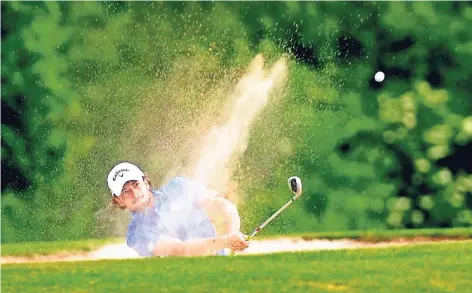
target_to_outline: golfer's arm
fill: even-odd
[[[238,210],[235,204],[224,198],[220,197],[216,198],[216,199],[219,203],[219,205],[222,211],[225,221],[226,229],[227,233],[235,232],[239,232],[240,230],[240,218]]]
[[[203,208],[211,215],[219,215],[223,219],[225,227],[225,233],[231,233],[240,231],[240,217],[236,205],[230,201],[220,196],[209,198],[205,200],[201,203]]]
[[[156,244],[153,250],[153,255],[162,257],[169,256],[199,256],[214,255],[219,250],[226,248],[227,244],[227,236],[225,235],[216,237],[199,239],[194,239],[186,241],[182,241],[176,238],[170,237],[166,237],[159,240]]]

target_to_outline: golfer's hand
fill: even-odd
[[[234,251],[241,251],[245,249],[249,246],[249,242],[247,241],[246,240],[247,236],[239,232],[235,232],[237,233],[233,233],[227,234],[227,236],[226,243],[228,248],[232,249]]]

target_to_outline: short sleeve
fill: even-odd
[[[202,182],[198,180],[189,179],[184,177],[176,177],[170,181],[166,188],[166,191],[174,196],[190,201],[194,204],[203,199],[209,197],[216,196],[218,193],[210,189]]]
[[[189,189],[191,189],[193,193],[193,199],[194,203],[204,199],[217,196],[217,192],[208,188],[203,182],[196,180],[188,180]]]

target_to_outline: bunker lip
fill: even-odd
[[[464,237],[427,237],[401,238],[389,240],[368,241],[360,240],[355,240],[347,238],[334,240],[326,239],[305,239],[302,237],[283,237],[277,238],[258,240],[252,240],[249,248],[243,252],[237,252],[236,255],[242,256],[247,255],[268,254],[288,252],[352,249],[371,248],[378,248],[422,244],[428,244],[442,242],[454,242],[470,240],[470,238]],[[1,256],[1,264],[24,263],[53,262],[80,261],[111,260],[114,259],[136,259],[140,257],[124,243],[117,243],[105,245],[93,251],[87,252],[64,252],[48,255],[18,256]]]

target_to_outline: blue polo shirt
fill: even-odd
[[[205,187],[201,182],[181,177],[176,177],[158,190],[153,190],[152,193],[155,198],[154,205],[141,212],[133,212],[131,221],[128,227],[127,236],[127,242],[128,246],[137,251],[140,256],[147,257],[152,256],[152,251],[155,245],[162,236],[170,236],[185,241],[190,239],[203,238],[210,238],[216,236],[215,230],[210,220],[204,211],[197,205],[197,201],[202,198],[213,192]],[[225,255],[225,250],[220,250],[216,255]]]

